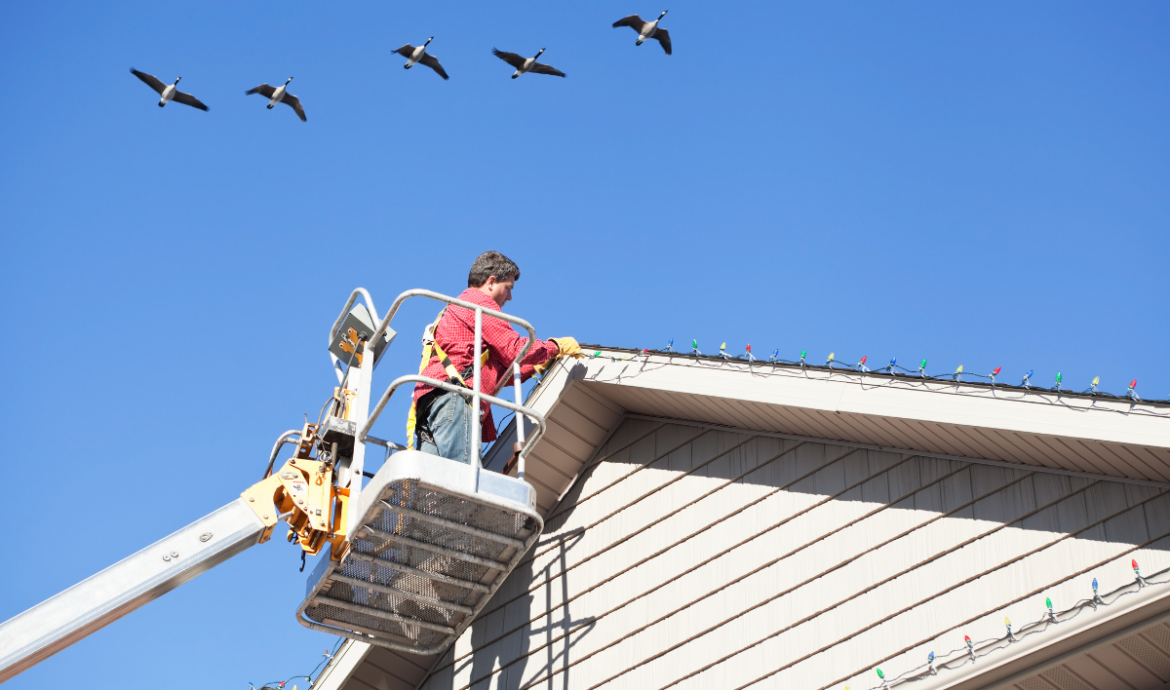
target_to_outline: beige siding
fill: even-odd
[[[923,663],[928,650],[941,655],[961,646],[964,632],[977,640],[1000,635],[1005,614],[1020,624],[1039,618],[1045,594],[1060,606],[1084,597],[1094,574],[1106,590],[1129,577],[1128,559],[1135,555],[1150,572],[1170,565],[1170,498],[1160,489],[919,456],[630,418],[605,443],[590,466],[582,469],[586,447],[562,436],[556,446],[575,461],[556,471],[578,477],[547,519],[545,534],[472,625],[435,666],[424,688],[607,688],[872,687],[878,663],[891,677]],[[603,417],[613,411],[601,405],[583,413]],[[599,404],[592,396],[577,405]]]

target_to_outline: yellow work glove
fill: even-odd
[[[575,357],[583,357],[582,349],[575,339],[571,337],[563,337],[561,338],[553,338],[549,340],[557,344],[559,351],[558,356]]]

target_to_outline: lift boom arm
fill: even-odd
[[[101,628],[126,615],[259,542],[262,535],[270,530],[244,499],[240,498],[7,621],[0,626],[0,684]]]

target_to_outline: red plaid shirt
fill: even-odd
[[[529,338],[519,336],[509,323],[485,314],[482,321],[482,345],[491,355],[481,368],[481,393],[495,394],[502,383],[506,384],[511,381],[510,365]],[[474,339],[475,315],[473,311],[456,305],[449,305],[435,331],[435,340],[447,354],[456,370],[462,372],[471,368],[474,360]],[[533,375],[535,365],[545,362],[558,354],[559,350],[555,343],[537,340],[521,362],[521,376],[524,381]],[[492,298],[475,288],[467,288],[458,299],[484,306],[486,311],[501,311]],[[497,438],[490,407],[487,402],[483,402],[482,442],[491,442]],[[421,375],[443,381],[447,380],[448,375],[436,354]],[[433,389],[432,385],[416,384],[414,401]],[[469,387],[474,387],[474,377],[469,375],[463,378]]]

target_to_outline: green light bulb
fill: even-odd
[[[881,669],[879,668],[875,670],[877,674],[880,679],[884,680],[884,675]]]
[[[1046,606],[1048,609],[1052,609],[1053,605],[1051,599],[1046,597]]]
[[[801,359],[804,359],[806,356],[806,350],[803,350],[803,348],[800,355]]]
[[[1062,381],[1062,375],[1059,371],[1056,375],[1056,382],[1058,382],[1058,383]]]
[[[920,364],[920,368],[925,368],[927,361],[926,359],[923,359]]]
[[[697,340],[693,339],[692,342],[692,347],[695,349],[697,349]]]

